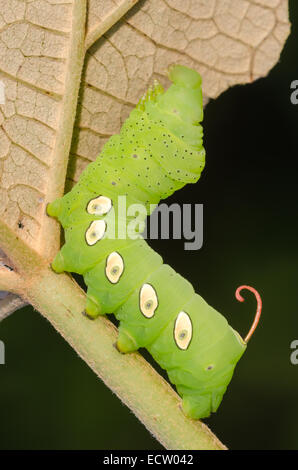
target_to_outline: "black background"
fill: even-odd
[[[207,163],[200,181],[179,191],[167,202],[204,203],[204,245],[200,251],[184,251],[184,240],[156,241],[150,243],[174,269],[189,280],[201,295],[227,318],[230,324],[243,335],[247,333],[255,311],[255,300],[248,292],[245,305],[235,301],[234,292],[240,283],[254,285],[262,295],[264,308],[261,323],[236,369],[232,381],[217,413],[205,421],[222,441],[231,449],[298,449],[298,366],[290,363],[290,343],[298,337],[297,178],[297,149],[298,105],[290,104],[291,82],[298,79],[298,3],[292,0],[290,4],[291,33],[278,63],[266,78],[249,85],[234,87],[206,106],[204,121],[205,143]],[[6,344],[6,366],[0,366],[0,449],[162,449],[133,415],[106,387],[39,313],[28,307],[17,312],[0,324],[0,338]]]

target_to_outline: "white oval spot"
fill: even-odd
[[[99,216],[107,214],[110,211],[112,207],[112,202],[110,198],[103,196],[98,196],[97,198],[93,199],[90,200],[87,206],[87,212],[92,215],[97,215]]]
[[[86,241],[88,245],[92,246],[93,245],[98,241],[103,238],[104,235],[106,230],[106,222],[103,220],[96,220],[91,223],[85,234]]]
[[[116,284],[119,280],[124,270],[124,263],[123,259],[120,254],[116,252],[112,252],[107,258],[105,272],[108,279],[111,283]]]
[[[192,323],[190,318],[188,314],[183,311],[181,311],[178,315],[175,322],[174,331],[174,339],[176,344],[180,349],[185,350],[187,349],[189,345],[192,338]]]
[[[158,306],[158,300],[156,292],[154,288],[149,284],[144,283],[140,291],[140,298],[139,303],[140,309],[142,313],[146,318],[150,318],[154,316],[155,311]]]

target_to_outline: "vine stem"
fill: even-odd
[[[10,288],[14,283],[13,291],[30,304],[44,316],[103,381],[133,412],[158,441],[167,449],[188,450],[222,450],[227,449],[203,422],[187,418],[180,409],[181,400],[168,383],[145,360],[139,353],[121,355],[115,347],[117,336],[117,329],[106,317],[100,317],[94,322],[83,315],[86,299],[85,294],[68,274],[55,274],[45,259],[14,234],[12,229],[0,221],[0,245],[11,261],[16,270],[13,274],[13,278],[7,279],[9,272],[2,276],[2,287],[6,288],[11,281]]]
[[[63,195],[64,191],[66,174],[71,144],[76,113],[81,80],[81,76],[85,57],[84,43],[87,0],[73,1],[72,21],[70,41],[70,48],[66,66],[65,86],[57,128],[57,133],[52,158],[51,167],[48,174],[48,182],[46,190],[45,204]],[[49,217],[45,217],[42,224],[37,247],[38,251],[42,250],[45,257],[52,259],[60,247],[60,227],[56,220]]]
[[[2,300],[0,295],[0,322],[16,311],[28,304],[19,297],[9,292],[7,292],[7,294]]]
[[[22,281],[20,277],[14,272],[7,269],[3,268],[0,267],[0,291],[3,291],[16,292],[20,289],[22,285]]]
[[[150,432],[165,448],[170,449],[192,450],[197,449],[222,450],[227,448],[217,438],[204,423],[187,418],[180,409],[180,399],[170,386],[145,360],[139,353],[120,354],[115,347],[117,336],[117,329],[106,317],[100,317],[94,322],[82,314],[85,307],[85,295],[71,277],[65,274],[56,275],[50,268],[46,268],[31,279],[23,293],[23,297],[49,321],[81,357],[104,382],[134,413]]]
[[[27,245],[13,233],[12,229],[0,221],[0,244],[16,269],[13,280],[19,279],[13,290],[44,316],[103,381],[132,411],[158,441],[167,449],[188,450],[222,450],[227,449],[203,422],[187,418],[180,409],[181,400],[172,388],[139,353],[121,354],[116,350],[117,328],[104,316],[93,321],[83,315],[86,299],[85,293],[68,274],[57,274],[53,272],[48,263],[41,255]]]

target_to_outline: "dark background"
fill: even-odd
[[[282,53],[280,61],[266,78],[249,85],[234,87],[206,106],[204,124],[207,165],[197,186],[189,185],[171,198],[169,202],[204,203],[204,245],[200,251],[184,251],[184,241],[150,241],[151,245],[163,256],[164,260],[190,281],[207,302],[224,314],[231,325],[244,336],[249,329],[255,310],[255,298],[247,292],[245,305],[235,301],[234,292],[238,285],[247,283],[257,288],[262,295],[264,308],[261,323],[236,369],[235,374],[217,413],[205,421],[222,441],[231,449],[298,449],[298,366],[290,363],[290,343],[298,337],[298,292],[297,146],[298,106],[290,103],[290,83],[298,78],[298,3],[292,0],[290,4],[291,34]],[[155,449],[162,448],[133,415],[95,375],[45,319],[28,307],[17,312],[0,324],[0,339],[6,344],[6,366],[0,366],[0,448],[5,449]]]

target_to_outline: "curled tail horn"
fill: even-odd
[[[247,335],[244,340],[246,344],[247,343],[253,334],[259,322],[260,316],[261,316],[262,306],[262,300],[260,295],[257,291],[256,289],[247,285],[243,285],[238,287],[235,293],[235,296],[238,301],[243,302],[244,298],[240,295],[241,290],[246,289],[250,291],[255,295],[257,302],[257,309],[253,323]]]

